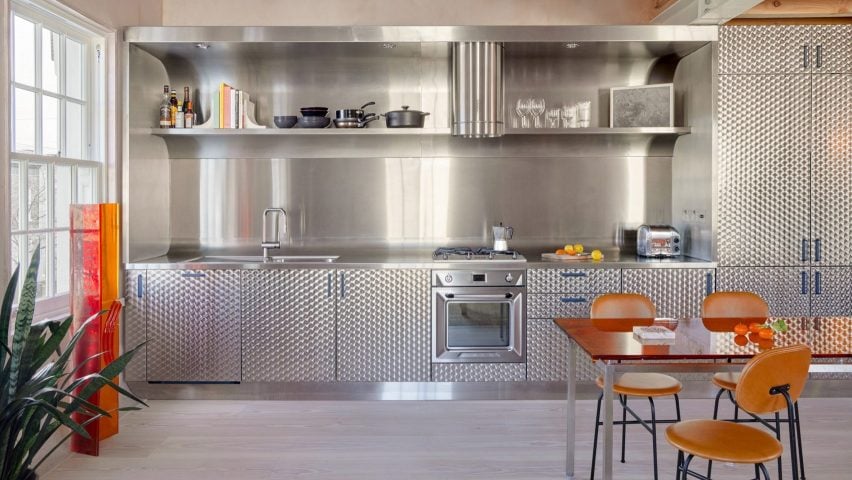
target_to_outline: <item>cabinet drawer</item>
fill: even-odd
[[[620,292],[621,274],[620,269],[564,269],[542,268],[528,270],[528,289],[530,293],[560,293],[565,292],[588,293],[597,293]]]
[[[590,315],[590,308],[593,301],[598,295],[592,294],[530,294],[527,311],[527,318],[550,319],[563,317],[568,318],[588,318]]]

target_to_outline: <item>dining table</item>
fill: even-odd
[[[566,479],[575,480],[575,417],[577,348],[582,349],[600,370],[603,381],[603,480],[613,479],[613,385],[618,375],[625,372],[645,372],[678,373],[739,371],[748,360],[761,351],[787,345],[802,344],[809,346],[812,352],[811,372],[852,372],[852,364],[847,363],[852,356],[852,317],[832,317],[708,318],[695,317],[678,319],[664,318],[620,318],[616,319],[564,318],[554,319],[555,324],[570,338],[568,350]],[[660,335],[667,338],[650,339],[642,338],[642,331],[653,331],[645,327],[662,327],[673,334]],[[772,329],[771,338],[761,338],[758,327]],[[748,327],[756,322],[755,332],[748,331],[743,334],[743,325]]]

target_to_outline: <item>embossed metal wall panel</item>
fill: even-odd
[[[721,75],[719,99],[719,209],[718,250],[720,264],[726,266],[788,266],[801,264],[802,240],[809,238],[809,187],[810,75]]]
[[[620,269],[568,269],[546,268],[528,269],[528,293],[603,293],[620,291],[621,285]]]
[[[568,355],[570,338],[550,319],[529,319],[527,325],[527,381],[566,381],[568,377]],[[593,381],[599,374],[598,369],[588,355],[578,347],[576,351],[576,378],[580,381]]]
[[[852,136],[849,131],[852,124],[852,75],[814,74],[813,79],[813,166],[811,171],[813,193],[812,197],[813,205],[812,233],[815,249],[818,241],[820,258],[812,257],[815,265],[852,265],[852,189]]]
[[[335,376],[335,271],[324,269],[288,269],[284,270],[247,270],[242,272],[242,380],[247,382],[333,381]]]
[[[814,62],[813,73],[852,73],[852,25],[843,24],[841,25],[820,25],[810,27],[812,32],[812,42],[815,48],[820,47],[820,62]]]
[[[431,360],[430,271],[423,269],[377,269],[373,270],[338,270],[338,318],[337,341],[338,363],[337,379],[343,381],[429,381]]]
[[[812,276],[811,315],[820,316],[852,316],[852,267],[821,267],[812,269]]]
[[[639,293],[650,297],[656,306],[657,316],[662,317],[680,318],[700,316],[703,299],[707,295],[708,281],[712,292],[714,282],[713,275],[714,269],[622,269],[623,293]]]
[[[805,49],[807,45],[811,63],[815,53],[810,44],[812,30],[808,26],[770,25],[760,26],[742,26],[720,27],[719,72],[723,74],[737,74],[760,73],[770,74],[785,73],[802,73],[810,70],[804,66]]]
[[[588,318],[590,314],[590,309],[592,301],[599,295],[591,294],[532,294],[528,296],[527,314],[528,318],[550,319],[557,318]]]
[[[147,279],[147,333],[148,339],[147,378],[148,382],[240,382],[240,270],[207,270],[203,271],[182,270],[150,270]]]
[[[124,339],[123,344],[123,351],[129,350],[146,341],[146,311],[145,307],[146,289],[145,281],[146,271],[135,270],[125,272],[124,292],[123,325],[122,331]],[[127,366],[124,372],[125,381],[146,381],[146,353],[147,346],[143,346]],[[141,292],[139,289],[141,280]]]
[[[750,291],[758,294],[768,303],[772,316],[805,316],[809,314],[809,268],[781,267],[758,267],[744,268],[726,267],[717,269],[717,291]],[[802,293],[802,272],[806,273],[805,294]]]
[[[433,372],[433,381],[444,382],[482,382],[505,381],[524,381],[526,378],[526,364],[522,363],[485,363],[481,364],[467,363],[463,364],[459,363],[453,364],[443,363],[445,364],[432,364]]]

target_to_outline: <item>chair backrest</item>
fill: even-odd
[[[641,294],[625,293],[603,294],[594,300],[591,306],[591,318],[615,319],[624,318],[649,318],[653,319],[656,315],[656,310],[652,301],[647,297]]]
[[[801,393],[808,377],[808,371],[811,359],[811,350],[806,345],[793,345],[785,347],[779,347],[763,351],[752,358],[743,369],[735,391],[736,401],[740,407],[754,414],[763,414],[775,412],[787,408],[787,404],[783,395],[770,393],[771,388],[789,384],[788,392],[793,402],[797,400]]]
[[[702,308],[702,317],[707,318],[729,318],[736,317],[765,318],[769,316],[769,308],[766,302],[757,294],[750,292],[735,291],[737,292],[716,292],[705,297]]]

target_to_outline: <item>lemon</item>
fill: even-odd
[[[583,245],[581,244],[575,244],[573,247],[574,252],[578,254],[583,253],[584,249]]]
[[[599,250],[593,250],[591,253],[591,258],[594,260],[601,260],[603,257],[602,252]]]
[[[572,255],[576,253],[573,245],[568,244],[564,246],[564,250],[566,254]]]

